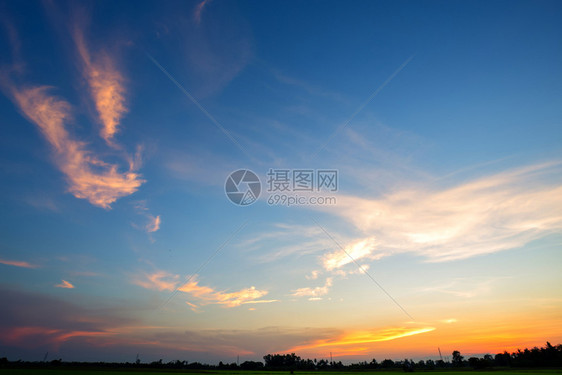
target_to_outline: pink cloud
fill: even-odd
[[[148,233],[152,233],[157,231],[160,229],[160,225],[161,219],[160,221],[160,216],[152,217],[154,216],[149,216],[150,221],[146,226],[145,228]]]

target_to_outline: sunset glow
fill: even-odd
[[[436,360],[457,350],[467,357],[562,343],[562,36],[561,1],[331,1],[123,1],[2,1],[0,21],[0,106],[2,110],[0,145],[0,359],[39,361],[45,355],[70,361],[188,361],[214,364],[262,360],[266,354],[296,354],[303,358],[332,359],[344,362],[413,358]]]

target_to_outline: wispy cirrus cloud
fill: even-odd
[[[38,268],[38,266],[34,264],[29,263],[25,261],[18,261],[12,260],[0,259],[0,264],[1,264],[18,267],[27,268]]]
[[[338,205],[330,211],[352,223],[369,238],[376,235],[376,242],[369,246],[360,246],[357,256],[371,254],[383,248],[386,253],[379,252],[380,256],[397,252],[411,252],[419,254],[434,262],[457,260],[519,247],[532,241],[562,231],[562,186],[558,180],[561,162],[553,162],[523,167],[466,182],[450,188],[432,189],[417,188],[398,190],[376,199],[345,195],[338,196]],[[325,268],[333,268],[345,261],[345,254],[335,255],[324,259]]]
[[[37,85],[26,86],[14,83],[13,76],[15,72],[24,74],[23,63],[19,63],[19,68],[7,69],[0,79],[0,85],[3,90],[14,102],[25,117],[37,125],[43,135],[54,149],[57,166],[65,175],[69,186],[68,191],[78,198],[86,199],[94,205],[109,209],[117,199],[134,193],[145,182],[136,171],[140,164],[140,149],[134,157],[125,156],[129,164],[129,171],[119,172],[119,165],[105,162],[95,155],[85,142],[70,134],[67,128],[73,117],[71,105],[66,101],[50,94],[51,86]],[[125,110],[124,106],[122,76],[114,67],[112,59],[105,55],[92,62],[81,33],[77,30],[75,34],[78,48],[92,82],[92,92],[104,126],[102,135],[109,143]],[[15,60],[19,61],[19,42],[15,28],[11,31],[14,35],[12,46],[12,54]],[[98,66],[98,59],[103,62]]]
[[[236,3],[221,3],[220,6],[229,10],[212,13],[207,13],[211,0],[203,0],[196,5],[192,15],[193,21],[188,23],[183,17],[174,21],[167,16],[164,21],[172,31],[184,35],[183,48],[174,50],[174,54],[183,53],[187,60],[180,65],[186,69],[191,78],[190,92],[198,99],[214,94],[225,87],[242,72],[245,67],[250,63],[253,56],[253,39],[251,33],[251,29],[242,14],[238,11]],[[213,15],[211,22],[204,22],[203,14]],[[178,14],[184,14],[184,5],[178,10]],[[224,39],[224,35],[229,35],[228,39]]]
[[[73,284],[65,280],[62,280],[62,282],[58,284],[55,285],[55,287],[60,288],[69,289],[73,289],[76,287]]]
[[[125,89],[124,85],[125,79],[119,70],[115,68],[115,63],[111,56],[105,52],[99,52],[93,55],[89,50],[82,31],[80,28],[76,27],[73,32],[73,38],[83,65],[83,74],[88,83],[91,95],[98,113],[101,124],[100,135],[109,145],[115,146],[113,139],[118,131],[121,119],[127,111],[125,103]]]
[[[479,278],[472,277],[470,278],[457,278],[445,283],[441,283],[437,285],[421,287],[416,290],[420,293],[445,294],[455,297],[470,299],[468,298],[480,297],[489,293],[492,291],[494,282],[495,282],[506,277],[501,277]]]
[[[94,205],[108,209],[119,198],[130,195],[137,191],[144,181],[139,174],[131,170],[120,172],[117,165],[104,162],[87,149],[86,143],[73,138],[66,129],[66,125],[72,118],[70,103],[49,94],[50,86],[40,86],[28,88],[19,88],[12,86],[11,92],[16,103],[22,112],[29,120],[37,125],[43,135],[53,148],[55,152],[55,159],[59,168],[66,176],[69,186],[69,191],[77,198],[86,199]]]
[[[196,7],[194,13],[194,18],[197,25],[199,25],[201,21],[201,18],[203,10],[207,4],[211,2],[213,0],[202,0]]]
[[[273,262],[285,257],[294,256],[301,256],[313,254],[320,252],[328,248],[333,248],[334,244],[330,239],[326,237],[322,231],[318,226],[310,225],[308,226],[283,223],[274,223],[273,228],[260,234],[254,234],[250,237],[241,241],[237,246],[247,252],[260,252],[254,257],[257,261],[264,262]],[[264,253],[264,248],[271,250]]]

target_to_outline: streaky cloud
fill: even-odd
[[[65,124],[72,119],[70,104],[49,94],[49,86],[38,86],[33,87],[20,89],[12,86],[11,91],[16,103],[27,118],[38,126],[41,132],[54,149],[56,156],[56,163],[67,179],[69,186],[69,191],[77,198],[86,199],[92,204],[107,209],[119,198],[133,194],[144,182],[140,175],[131,170],[119,173],[117,165],[104,162],[91,153],[86,147],[86,143],[75,139],[68,133]]]
[[[194,18],[197,25],[199,25],[201,21],[202,12],[206,5],[212,1],[213,0],[202,0],[196,7],[194,13]]]
[[[1,264],[18,267],[27,268],[38,268],[38,266],[27,262],[25,261],[18,261],[12,260],[0,259],[0,264]]]
[[[96,54],[92,54],[89,50],[82,31],[76,27],[72,35],[82,61],[83,69],[83,74],[88,83],[91,95],[98,113],[101,124],[100,135],[109,145],[115,146],[113,139],[119,129],[121,119],[127,111],[125,103],[125,89],[124,84],[125,80],[120,71],[116,69],[114,60],[105,52],[100,52]]]

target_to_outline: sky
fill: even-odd
[[[0,2],[0,42],[0,356],[15,360],[55,359],[87,361],[182,360],[210,363],[259,360],[268,353],[295,353],[304,358],[333,358],[344,362],[410,358],[437,359],[458,349],[465,357],[562,342],[562,26],[560,1],[201,1]]]

